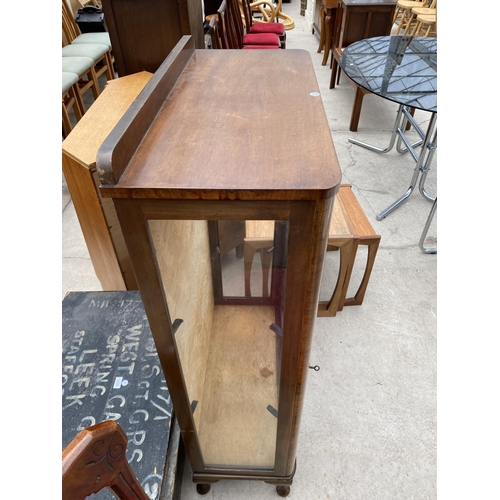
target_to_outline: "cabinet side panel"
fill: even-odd
[[[214,310],[214,305],[207,221],[179,220],[149,220],[149,227],[164,291],[172,322],[183,320],[175,334],[175,338],[190,402],[196,406],[193,415],[196,426],[199,430],[199,421],[203,405],[203,392]]]
[[[91,170],[63,152],[62,159],[62,168],[81,228],[92,262],[96,275],[99,280],[104,291],[116,291],[127,290],[125,285],[104,212],[98,190],[94,182]]]
[[[108,230],[125,286],[127,290],[138,290],[138,285],[135,276],[130,258],[112,199],[103,198],[99,197],[102,211],[104,215],[107,224]],[[98,192],[100,181],[96,170],[93,167],[92,174],[97,193]],[[114,292],[115,288],[102,289]]]

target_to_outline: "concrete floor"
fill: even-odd
[[[318,37],[312,34],[299,10],[299,0],[283,5],[283,11],[295,20],[295,28],[287,32],[287,49],[305,49],[311,54],[345,183],[352,183],[355,194],[376,231],[381,235],[381,242],[364,302],[361,306],[347,307],[334,318],[317,318],[310,364],[320,366],[320,370],[309,374],[297,453],[297,468],[289,499],[384,500],[419,499],[428,500],[436,497],[436,351],[437,255],[424,254],[419,248],[418,242],[432,204],[415,193],[399,208],[381,222],[374,217],[407,190],[415,162],[410,157],[393,151],[386,155],[379,155],[349,143],[347,138],[352,137],[383,147],[387,146],[398,105],[369,94],[364,100],[358,132],[348,131],[354,91],[344,74],[338,87],[329,90],[330,68],[321,64],[323,54],[317,53]],[[62,200],[62,292],[102,290],[95,276],[69,193],[63,179]],[[223,481],[215,484],[204,498],[237,500],[278,498],[274,486],[258,482]],[[201,499],[191,479],[191,469],[187,462],[182,489],[182,500]],[[429,193],[436,193],[437,157],[436,153],[426,185]],[[437,214],[428,233],[428,246],[437,246]],[[430,115],[417,111],[416,119],[424,129]]]

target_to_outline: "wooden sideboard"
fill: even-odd
[[[340,47],[344,48],[354,42],[364,39],[379,36],[389,36],[393,25],[393,19],[397,2],[396,0],[340,0],[334,31],[333,48]]]
[[[183,35],[192,35],[195,43],[196,48],[204,48],[202,0],[102,0],[102,6],[111,41],[117,69],[119,76],[124,76],[143,71],[155,72]]]

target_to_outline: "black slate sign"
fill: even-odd
[[[159,499],[171,429],[172,404],[139,292],[70,292],[62,301],[62,444],[63,448],[84,428],[106,420],[113,420],[118,422],[128,437],[127,459],[151,500]],[[116,500],[110,490],[106,489],[91,497],[101,500]]]

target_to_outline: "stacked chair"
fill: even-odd
[[[419,6],[411,8],[411,14],[404,33],[406,35],[410,34],[413,36],[422,36],[437,35],[436,24],[437,26],[437,0],[433,0],[426,6]]]
[[[108,81],[115,78],[114,63],[110,41],[108,33],[81,33],[70,8],[66,0],[62,0],[62,29],[63,33],[62,44],[62,71],[67,75],[63,79],[63,109],[69,109],[65,104],[72,102],[68,90],[76,92],[78,111],[76,105],[73,109],[77,120],[85,113],[83,96],[88,90],[92,91],[94,99],[98,97],[101,91],[98,80],[101,75],[105,75]],[[71,129],[71,123],[67,122],[63,111],[64,134],[68,134]],[[70,81],[69,74],[73,74],[72,80],[77,76],[77,81],[69,87],[65,88],[65,83]]]
[[[399,34],[416,36],[429,36],[432,27],[436,25],[437,11],[437,0],[398,0],[394,18],[394,22],[398,25],[395,35]],[[419,21],[416,17],[420,15],[429,15],[434,17],[428,18],[424,18]],[[422,32],[421,27],[425,24],[429,29]]]
[[[219,46],[223,49],[239,49],[248,50],[257,49],[261,50],[266,49],[279,49],[282,45],[279,35],[273,32],[261,33],[250,33],[243,24],[240,6],[237,0],[223,0],[217,12],[217,16],[213,16],[210,20],[209,28],[212,35],[215,39],[212,43],[212,47],[215,48]]]
[[[254,34],[262,34],[273,33],[279,36],[280,42],[280,48],[286,48],[286,31],[284,23],[274,21],[264,22],[254,22],[252,10],[252,6],[265,4],[266,0],[252,3],[248,0],[240,0],[240,7],[242,11],[246,30],[247,33]]]

